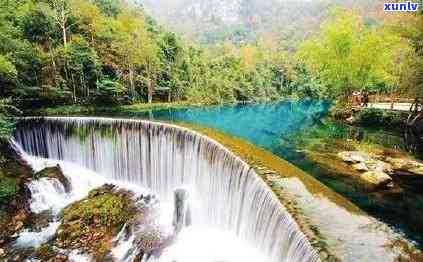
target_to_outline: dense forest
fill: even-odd
[[[270,46],[265,42],[239,47],[224,44],[206,49],[194,44],[187,43],[173,33],[163,29],[144,13],[140,6],[119,1],[89,1],[79,0],[65,1],[59,0],[39,1],[2,1],[1,12],[1,37],[0,52],[2,96],[23,99],[37,99],[46,105],[60,103],[103,102],[111,100],[121,100],[151,102],[155,93],[170,93],[168,100],[186,100],[196,103],[217,103],[250,100],[261,100],[279,97],[287,80],[284,76],[283,57],[277,46]]]
[[[363,12],[370,9],[353,9],[331,4],[326,7],[325,15],[305,14],[305,18],[319,17],[314,26],[299,38],[287,36],[287,31],[277,26],[278,22],[273,20],[272,33],[266,34],[263,26],[251,37],[243,37],[241,42],[226,38],[201,44],[184,35],[179,35],[159,24],[149,15],[138,1],[102,0],[3,0],[0,4],[0,98],[0,115],[5,116],[18,112],[15,106],[21,107],[42,105],[49,107],[68,104],[97,104],[150,103],[154,100],[208,104],[263,101],[288,97],[324,97],[333,98],[346,97],[353,90],[365,90],[406,96],[421,94],[423,78],[423,17],[420,12],[403,14]],[[242,6],[241,13],[256,17],[263,8],[255,8],[251,0],[250,6]]]

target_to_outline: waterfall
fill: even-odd
[[[18,125],[14,133],[14,140],[30,155],[69,162],[80,165],[101,175],[108,179],[131,183],[147,188],[156,194],[161,200],[173,200],[175,189],[185,188],[189,197],[189,224],[230,231],[253,246],[273,261],[318,261],[319,258],[296,223],[264,181],[243,161],[214,140],[188,129],[168,124],[137,120],[107,118],[49,117],[47,118],[24,118]]]

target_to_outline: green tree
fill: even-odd
[[[68,47],[64,49],[64,57],[67,64],[68,73],[70,74],[70,79],[72,88],[73,98],[76,102],[78,97],[90,97],[90,90],[96,87],[96,82],[98,79],[100,67],[100,63],[96,53],[94,49],[90,47],[88,42],[84,38],[80,37],[74,36]]]
[[[15,125],[15,121],[13,119],[14,116],[19,114],[21,113],[17,108],[13,106],[11,100],[9,99],[0,99],[0,142],[2,142],[7,141],[10,137],[12,132]]]
[[[353,90],[370,89],[379,82],[384,82],[388,86],[394,87],[396,85],[395,76],[391,69],[398,61],[398,56],[401,50],[407,50],[408,46],[399,36],[390,32],[384,28],[369,28],[364,25],[362,17],[352,11],[337,10],[333,19],[328,20],[322,24],[320,34],[308,40],[299,48],[298,56],[300,61],[307,65],[307,68],[327,86],[333,96],[337,96],[348,97]]]

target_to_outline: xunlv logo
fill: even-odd
[[[389,12],[416,12],[418,9],[418,3],[414,3],[409,1],[408,2],[402,3],[384,3],[384,11]]]

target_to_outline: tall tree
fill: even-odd
[[[379,82],[383,82],[390,87],[395,87],[395,75],[391,69],[395,62],[402,62],[399,57],[402,50],[408,51],[408,47],[407,42],[402,40],[399,36],[389,31],[382,27],[376,28],[368,27],[363,23],[363,19],[357,13],[338,9],[335,13],[334,18],[323,23],[319,34],[308,40],[301,46],[298,54],[299,60],[307,65],[308,69],[318,77],[322,82],[328,86],[334,96],[342,96],[345,98],[349,96],[352,90],[373,89]]]
[[[67,32],[70,26],[69,22],[69,18],[71,13],[71,6],[68,0],[48,0],[48,2],[54,12],[54,18],[56,23],[57,23],[61,30],[62,34],[62,38],[64,47],[66,48],[68,40],[67,37]]]

